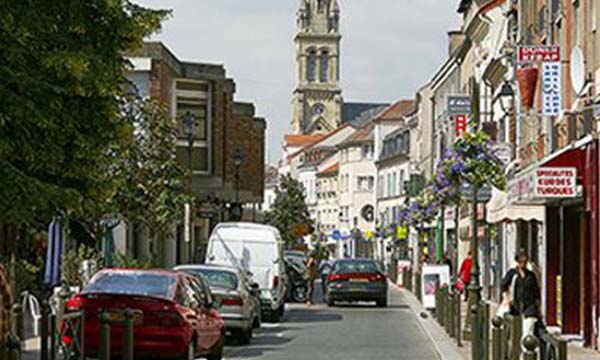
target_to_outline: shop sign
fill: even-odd
[[[455,116],[455,136],[456,138],[460,138],[464,136],[467,132],[468,120],[468,116],[464,114],[460,114]]]
[[[447,110],[448,116],[454,116],[458,115],[471,114],[471,99],[469,95],[449,95],[447,98]]]
[[[559,116],[561,109],[561,62],[544,62],[542,65],[542,111],[544,116]]]
[[[508,191],[509,203],[514,203],[515,201],[531,199],[532,197],[535,180],[532,173],[526,173],[519,176],[513,180],[509,182],[508,187]]]
[[[397,229],[397,238],[401,240],[403,240],[407,238],[408,230],[406,226],[398,226]]]
[[[537,62],[560,62],[560,46],[520,46],[518,49],[518,63]]]
[[[543,198],[568,198],[577,196],[576,185],[576,176],[577,172],[576,168],[564,167],[542,167],[535,170],[535,184],[534,193],[536,197]]]

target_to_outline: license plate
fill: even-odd
[[[109,322],[123,323],[126,319],[125,314],[123,311],[112,311],[108,312],[108,318]],[[138,324],[142,323],[143,319],[143,315],[142,311],[135,311],[134,310],[133,315],[134,324]]]
[[[355,283],[366,283],[370,281],[367,279],[355,278],[357,279],[350,279],[350,282]]]

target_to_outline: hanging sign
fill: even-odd
[[[544,62],[542,65],[542,111],[544,116],[559,116],[561,109],[561,66],[560,62]]]
[[[535,170],[535,178],[534,193],[536,197],[545,198],[571,198],[577,196],[576,185],[576,178],[577,170],[573,167],[542,167]]]
[[[471,99],[469,95],[449,95],[447,98],[447,110],[448,116],[454,116],[464,114],[471,114]]]
[[[518,49],[518,63],[537,62],[560,62],[560,46],[520,46]]]
[[[407,238],[407,234],[408,232],[407,227],[403,226],[398,226],[397,229],[397,238],[401,240],[403,240]]]
[[[468,119],[467,115],[463,114],[461,114],[455,116],[455,134],[456,138],[460,138],[464,136],[467,133]]]

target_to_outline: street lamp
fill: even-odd
[[[196,117],[191,111],[187,111],[182,118],[183,129],[187,138],[188,162],[189,177],[188,180],[188,192],[191,194],[193,185],[193,161],[192,161],[195,138]],[[192,204],[186,204],[186,207],[184,223],[184,239],[188,244],[188,260],[191,260],[193,252],[192,230],[193,214]],[[179,258],[180,254],[178,252],[177,257]]]
[[[498,94],[498,98],[500,99],[500,104],[502,109],[505,114],[511,114],[512,110],[515,93],[511,84],[507,81],[505,81],[502,86],[501,90]]]

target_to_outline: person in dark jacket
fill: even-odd
[[[522,249],[517,252],[515,259],[517,263],[516,267],[509,270],[502,281],[502,291],[512,293],[512,298],[509,302],[510,308],[510,314],[522,317],[523,330],[522,333],[523,338],[534,334],[535,326],[540,317],[540,290],[536,276],[527,266],[529,261],[529,257],[526,251]]]

